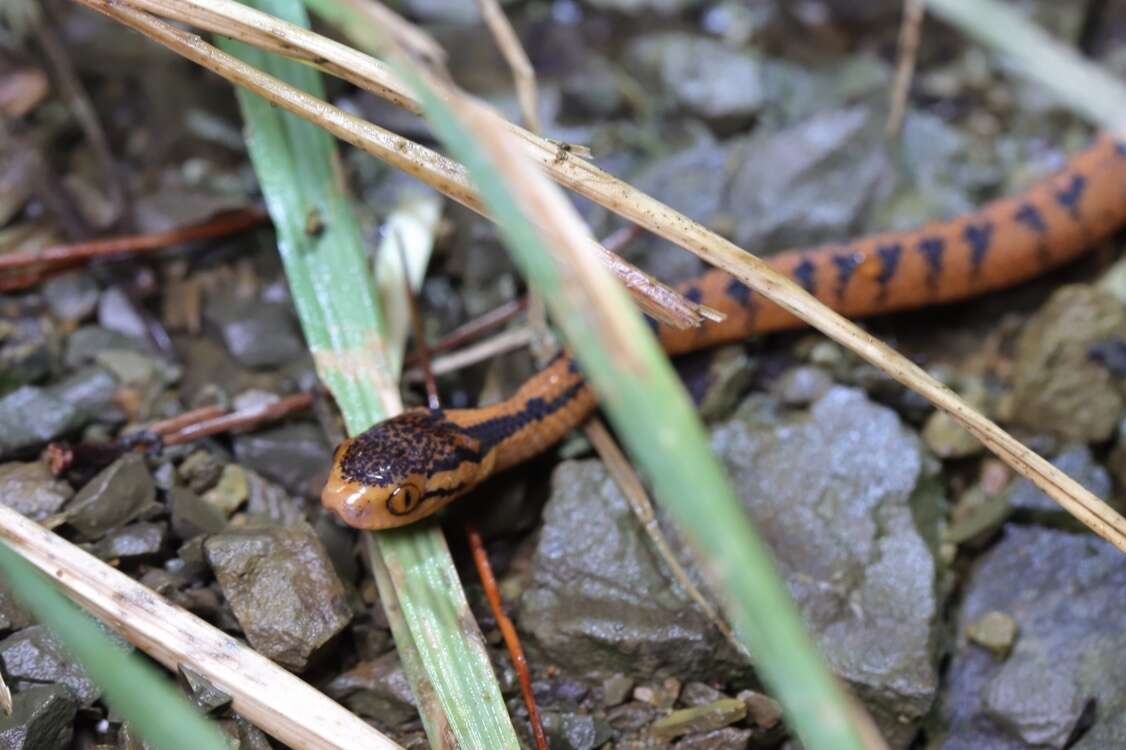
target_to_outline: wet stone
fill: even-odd
[[[665,573],[662,564],[618,489],[599,461],[563,461],[552,474],[552,495],[544,509],[544,524],[532,562],[530,581],[520,600],[520,625],[530,635],[526,646],[569,674],[596,684],[614,675],[649,678],[660,668],[686,678],[708,678],[746,671],[746,664]],[[597,516],[599,524],[589,523]]]
[[[377,719],[386,726],[394,726],[417,716],[416,702],[396,652],[392,651],[373,660],[361,662],[351,669],[335,677],[325,688],[325,693],[334,699],[342,702],[352,711],[362,716]]]
[[[758,112],[764,103],[763,66],[759,59],[748,50],[740,50],[708,37],[676,32],[645,35],[628,46],[625,55],[631,70],[640,70],[656,80],[659,90],[671,96],[674,101],[688,111],[706,120],[732,127],[746,122]]]
[[[0,464],[0,502],[27,517],[39,521],[55,513],[73,496],[74,492],[68,483],[54,477],[46,464],[40,460],[26,463],[17,462]]]
[[[679,702],[686,707],[693,707],[713,703],[726,697],[720,691],[713,687],[704,683],[695,681],[689,681],[684,687],[679,698]]]
[[[233,301],[218,299],[207,306],[206,315],[208,322],[217,327],[224,343],[232,357],[245,367],[262,368],[279,367],[300,356],[304,349],[304,344],[298,333],[289,306],[257,300]]]
[[[76,407],[36,386],[23,386],[0,398],[0,454],[7,454],[39,446],[59,437],[81,424],[81,415]]]
[[[247,499],[249,495],[249,489],[245,470],[234,464],[224,466],[217,483],[203,494],[203,501],[214,508],[227,517],[234,513]]]
[[[45,389],[48,394],[74,407],[82,423],[93,420],[108,423],[120,421],[120,412],[114,403],[118,388],[118,382],[110,372],[100,367],[91,366],[83,368]]]
[[[103,470],[85,485],[66,508],[68,523],[79,531],[84,538],[96,539],[110,529],[116,528],[135,520],[153,515],[162,509],[155,501],[156,489],[151,475],[142,456],[135,453],[127,453]]]
[[[48,279],[42,286],[43,296],[52,315],[57,319],[71,321],[80,321],[91,315],[97,307],[99,296],[99,289],[92,275],[84,271],[72,271]]]
[[[206,502],[188,488],[174,487],[167,492],[167,499],[173,532],[178,539],[186,541],[202,534],[213,534],[222,531],[227,522],[226,516],[217,508]]]
[[[595,725],[595,719],[589,715],[573,713],[560,713],[549,711],[542,714],[542,725],[550,747],[562,750],[593,750],[596,746],[598,731]]]
[[[1102,442],[1113,436],[1126,403],[1115,377],[1105,364],[1090,356],[1090,346],[1126,330],[1126,307],[1110,294],[1096,287],[1073,285],[1057,290],[1045,306],[1030,319],[1018,341],[1012,392],[1014,421],[1028,428],[1081,442]]]
[[[145,556],[157,554],[164,544],[168,529],[167,524],[163,522],[145,522],[130,524],[111,531],[98,542],[92,549],[93,554],[104,560]]]
[[[747,713],[747,705],[737,698],[724,698],[709,704],[678,710],[655,722],[652,727],[652,732],[655,737],[662,739],[669,739],[693,733],[715,730],[743,720]]]
[[[181,663],[179,670],[181,676],[195,705],[207,714],[219,708],[230,704],[233,697],[216,687],[209,679]]]
[[[993,653],[997,657],[1003,659],[1008,655],[1017,636],[1017,624],[1010,616],[1002,612],[989,611],[978,620],[967,625],[966,635],[969,640]]]
[[[111,350],[125,350],[143,352],[148,350],[144,342],[134,339],[119,332],[93,325],[79,327],[67,338],[64,362],[67,367],[72,369],[94,362],[99,353]]]
[[[782,709],[780,704],[775,700],[764,694],[750,690],[743,690],[736,696],[747,705],[749,720],[762,729],[769,730],[778,726],[782,719]]]
[[[11,320],[0,320],[0,393],[45,378],[53,370],[58,359],[59,346],[56,334],[48,319],[30,317]]]
[[[1079,525],[1077,521],[1045,493],[1026,478],[1018,478],[1008,493],[1009,504],[1021,517],[1055,525]],[[1102,500],[1110,499],[1112,488],[1111,479],[1107,470],[1096,462],[1087,446],[1081,444],[1065,448],[1051,463]]]
[[[891,747],[906,747],[934,700],[938,686],[936,666],[940,571],[935,555],[945,506],[941,485],[917,438],[903,426],[895,412],[871,402],[861,391],[834,386],[807,411],[786,414],[764,397],[748,398],[735,417],[712,431],[712,446],[725,462],[748,510],[775,555],[780,571],[830,666],[862,698]]]
[[[949,729],[943,745],[947,750],[976,750],[980,748],[1073,748],[1080,750],[1126,747],[1126,634],[1126,610],[1120,605],[1126,595],[1126,571],[1120,552],[1096,537],[1040,527],[1009,524],[1002,539],[981,560],[970,577],[957,623],[959,634],[991,612],[1005,612],[1020,631],[1008,657],[1002,661],[987,650],[961,639],[954,653],[940,715],[941,725]]]
[[[214,486],[219,480],[226,462],[217,455],[205,450],[196,450],[187,456],[178,468],[178,473],[192,491],[199,495]]]
[[[28,687],[13,696],[13,710],[10,716],[0,715],[0,746],[8,750],[56,750],[70,746],[78,704],[73,693],[67,686],[59,684]]]
[[[619,705],[625,701],[630,695],[634,685],[634,681],[625,675],[617,674],[605,679],[602,683],[602,704],[607,707],[611,707]]]
[[[238,461],[268,479],[278,483],[291,493],[304,496],[318,496],[331,464],[332,450],[316,425],[308,423],[295,423],[236,437],[234,441],[235,454]]]
[[[125,292],[118,287],[113,287],[104,291],[99,301],[98,308],[98,325],[107,330],[116,332],[138,341],[147,341],[148,333],[147,326],[142,316],[130,300]]]
[[[351,618],[343,587],[313,529],[303,524],[285,529],[273,528],[223,532],[207,539],[204,545],[205,554],[216,575],[220,586],[251,646],[261,653],[294,671],[301,671],[315,652],[344,628]]]
[[[82,707],[88,707],[101,696],[101,690],[97,685],[64,649],[45,626],[36,625],[24,629],[0,641],[0,658],[9,687],[18,692],[49,683],[60,683],[70,689]]]

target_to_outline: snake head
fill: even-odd
[[[492,471],[494,453],[482,451],[480,444],[460,427],[447,419],[440,410],[413,409],[377,424],[356,437],[345,440],[336,449],[331,473],[322,493],[322,504],[351,526],[363,529],[387,529],[411,523],[431,514],[471,489]]]

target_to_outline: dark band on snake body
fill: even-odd
[[[818,248],[786,251],[768,258],[770,265],[843,314],[856,317],[956,300],[1016,284],[1073,259],[1126,222],[1126,144],[1105,136],[1070,161],[1065,170],[1038,183],[1017,197],[997,201],[967,217],[932,223],[913,231],[884,233]],[[388,528],[419,520],[472,489],[490,475],[547,449],[595,410],[595,398],[568,354],[561,352],[545,369],[526,382],[511,399],[484,408],[441,411],[411,410],[377,425],[340,445],[321,500],[351,525],[371,529]],[[723,271],[710,271],[679,286],[681,293],[726,315],[725,320],[682,332],[649,320],[665,351],[676,354],[800,325],[800,321]]]

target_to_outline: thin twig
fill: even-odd
[[[531,133],[542,134],[542,127],[538,112],[538,100],[537,83],[534,69],[509,20],[496,0],[476,0],[479,9],[513,75],[517,95],[525,126]]]
[[[16,252],[0,255],[0,270],[19,269],[29,266],[67,266],[91,259],[156,250],[172,245],[224,236],[242,231],[265,222],[268,216],[260,209],[251,208],[230,212],[198,224],[155,233],[123,236],[91,241],[51,246],[35,250]]]
[[[529,326],[521,326],[500,333],[478,343],[441,356],[435,357],[431,363],[433,373],[437,376],[445,375],[465,368],[505,353],[528,346],[534,341],[534,334]],[[415,367],[406,373],[408,380],[418,380],[422,373]]]
[[[925,13],[925,0],[904,0],[904,8],[898,43],[898,59],[895,78],[892,90],[890,111],[885,131],[889,137],[894,137],[899,133],[906,109],[906,104],[916,62],[922,25]]]
[[[214,419],[224,415],[222,407],[212,405],[199,408],[185,412],[179,415],[152,423],[146,431],[152,434],[163,436],[177,432],[204,421]]]
[[[0,505],[0,538],[52,580],[73,600],[171,671],[186,663],[231,697],[234,710],[287,746],[320,750],[353,750],[360,747],[375,750],[401,750],[400,746],[299,678],[192,614],[174,606],[148,588],[7,507]]]
[[[461,325],[429,346],[431,354],[445,352],[475,340],[515,318],[527,308],[528,299],[526,296],[505,302],[489,311]],[[412,353],[405,358],[404,362],[407,367],[418,365],[419,358],[417,354]]]
[[[216,434],[253,427],[265,422],[273,421],[308,408],[313,404],[313,395],[309,393],[299,393],[262,405],[240,410],[213,418],[202,420],[182,429],[164,435],[162,441],[164,445],[176,445],[194,441]]]
[[[736,650],[749,659],[749,655],[717,608],[708,600],[693,582],[674,554],[658,523],[653,506],[644,487],[629,461],[601,420],[596,415],[585,424],[584,431],[661,558],[663,559],[679,585]]]
[[[466,525],[465,529],[474,561],[487,598],[502,635],[516,671],[524,701],[529,714],[529,720],[537,750],[548,750],[547,744],[532,687],[527,661],[514,625],[505,612],[498,587],[482,540],[478,532],[472,526]]]

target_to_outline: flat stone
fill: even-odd
[[[630,678],[621,674],[616,674],[604,680],[602,684],[603,696],[602,704],[607,707],[611,707],[619,705],[625,701],[631,694],[634,686],[634,681]]]
[[[167,492],[167,498],[173,533],[182,541],[186,541],[202,534],[213,534],[222,531],[227,523],[227,518],[221,510],[206,502],[188,488],[182,487],[174,487]]]
[[[9,636],[0,642],[0,658],[9,687],[17,693],[48,683],[61,683],[71,691],[82,707],[88,707],[101,696],[101,689],[55,638],[45,626],[34,625]]]
[[[107,560],[155,555],[162,549],[169,528],[165,522],[143,522],[129,524],[109,532],[94,546],[92,552],[101,559]]]
[[[351,710],[361,716],[377,719],[385,726],[394,726],[417,716],[417,704],[396,652],[392,651],[375,659],[361,662],[349,670],[333,678],[325,687],[325,692],[329,697],[342,702]]]
[[[98,306],[98,325],[107,330],[113,331],[139,341],[145,341],[148,336],[148,328],[143,318],[126,293],[119,287],[111,287],[102,293]]]
[[[29,687],[13,695],[13,710],[11,715],[0,714],[0,746],[7,750],[57,750],[70,746],[78,704],[73,693],[67,686],[58,684]]]
[[[891,410],[873,403],[860,391],[834,386],[806,411],[786,412],[764,397],[750,397],[732,419],[713,429],[712,446],[727,465],[733,483],[775,557],[779,569],[830,666],[865,703],[890,746],[906,747],[933,703],[938,689],[937,660],[940,566],[936,557],[940,524],[946,512],[941,485],[918,440]]]
[[[724,698],[728,697],[715,688],[702,682],[696,681],[690,681],[684,685],[679,698],[679,702],[686,707],[693,707],[713,703]]]
[[[1126,746],[1126,632],[1126,611],[1120,606],[1126,595],[1126,567],[1118,550],[1088,533],[1076,534],[1048,528],[1008,524],[1002,539],[982,558],[971,573],[957,621],[958,633],[964,633],[995,611],[1010,616],[1020,634],[1004,660],[962,637],[953,656],[938,719],[948,733],[941,746],[947,750],[1050,748],[1100,749]]]
[[[305,496],[318,496],[331,464],[332,456],[332,447],[328,445],[320,429],[315,424],[300,422],[237,436],[234,440],[234,450],[238,462],[286,488],[290,493]]]
[[[1014,421],[1028,428],[1081,442],[1103,442],[1113,435],[1126,405],[1126,401],[1114,375],[1106,366],[1089,355],[1090,346],[1126,330],[1126,308],[1113,295],[1096,287],[1073,285],[1059,288],[1044,306],[1029,321],[1018,340],[1012,391]]]
[[[728,727],[712,731],[689,735],[683,738],[675,744],[676,750],[744,750],[748,748],[754,734],[751,730]]]
[[[94,420],[105,423],[115,423],[120,421],[120,411],[114,403],[118,390],[118,382],[110,372],[100,367],[93,366],[82,368],[63,379],[44,389],[47,394],[74,407],[81,424]]]
[[[222,298],[209,303],[206,308],[205,315],[208,321],[217,327],[230,354],[243,366],[254,368],[279,367],[299,357],[304,352],[304,344],[296,328],[292,313],[287,305],[256,300],[232,301]]]
[[[222,690],[218,688],[208,679],[186,665],[180,664],[179,671],[195,705],[206,713],[210,713],[231,703],[232,697]]]
[[[75,493],[68,483],[53,476],[46,464],[40,460],[26,463],[15,462],[0,465],[0,503],[34,520],[39,521],[59,511],[66,502]]]
[[[222,469],[218,482],[203,494],[203,501],[216,509],[226,517],[234,513],[249,497],[249,487],[245,470],[240,466],[233,464],[228,464]]]
[[[285,529],[271,528],[223,532],[207,538],[204,551],[222,590],[251,646],[261,653],[294,671],[305,669],[312,655],[346,626],[351,618],[343,587],[314,531],[304,524]]]
[[[1079,527],[1078,522],[1057,503],[1030,481],[1024,477],[1016,479],[1006,494],[1010,506],[1023,517],[1042,523]],[[1065,448],[1051,463],[1102,500],[1110,500],[1112,492],[1112,484],[1108,471],[1096,462],[1087,446],[1080,444]]]
[[[97,307],[99,296],[99,291],[97,283],[91,274],[83,270],[81,271],[70,271],[48,279],[42,286],[43,295],[51,314],[57,319],[71,321],[81,321],[91,315]]]
[[[76,407],[36,386],[25,385],[0,398],[0,454],[8,454],[43,445],[78,427],[81,422],[81,414]]]
[[[104,469],[84,486],[66,508],[68,523],[75,528],[87,539],[96,539],[107,531],[124,525],[140,518],[153,515],[162,509],[155,501],[156,491],[154,482],[142,456],[135,453],[127,453]]]

